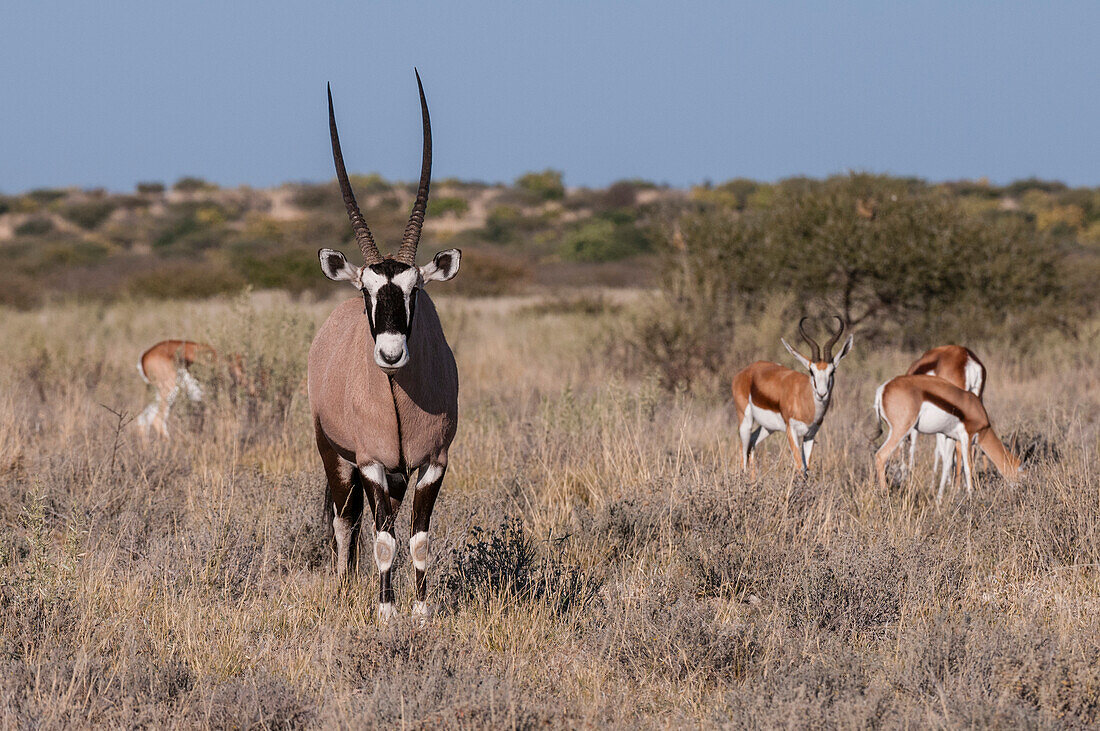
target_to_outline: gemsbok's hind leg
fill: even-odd
[[[335,555],[337,581],[344,586],[357,575],[358,564],[358,546],[363,508],[363,490],[354,464],[340,457],[328,443],[326,438],[318,431],[316,438],[328,482],[325,505],[325,516],[331,519],[333,528],[332,549]]]
[[[391,570],[396,552],[396,542],[394,534],[394,510],[390,500],[385,469],[381,464],[374,462],[358,467],[363,481],[363,487],[374,516],[375,529],[374,546],[374,556],[379,575],[379,595],[378,616],[380,621],[387,622],[396,612],[395,597],[391,581]]]
[[[414,617],[427,618],[428,614],[426,574],[429,556],[429,533],[431,517],[447,466],[446,454],[440,459],[432,462],[420,473],[413,497],[412,516],[412,535],[410,539],[410,555],[415,571],[415,587],[416,597],[412,613]]]

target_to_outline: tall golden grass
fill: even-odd
[[[439,302],[462,382],[460,427],[435,519],[430,591],[439,611],[429,625],[375,625],[375,578],[368,551],[357,588],[336,594],[320,504],[324,486],[301,386],[309,340],[333,304],[264,293],[229,301],[49,307],[0,319],[0,682],[0,724],[47,726],[510,726],[1085,726],[1100,723],[1100,486],[1094,461],[1100,444],[1100,322],[1085,324],[1077,341],[1056,337],[1027,355],[1002,343],[970,343],[990,368],[986,400],[998,432],[1024,446],[1050,447],[1014,487],[983,471],[972,499],[955,489],[936,506],[927,442],[915,475],[880,493],[871,476],[871,402],[876,385],[904,369],[915,353],[857,343],[842,367],[808,480],[797,479],[781,439],[764,442],[757,482],[742,476],[722,383],[705,384],[691,394],[663,392],[653,376],[623,370],[616,342],[646,295],[605,296],[592,303],[516,298]],[[152,398],[134,368],[140,351],[170,335],[206,340],[225,352],[242,352],[267,385],[258,400],[235,392],[217,369],[195,374],[212,388],[204,405],[179,404],[171,416],[172,442],[143,444],[127,420]],[[789,362],[777,340],[794,326],[767,318],[739,326],[733,354]],[[411,603],[411,568],[401,550],[396,591],[406,617]],[[407,507],[399,517],[399,547],[408,540]]]

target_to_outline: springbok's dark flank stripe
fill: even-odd
[[[771,398],[762,391],[755,382],[750,387],[750,397],[753,405],[766,410],[774,412],[778,414],[781,412],[780,403],[776,400]]]

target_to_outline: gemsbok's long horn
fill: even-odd
[[[415,265],[415,257],[424,221],[429,194],[432,158],[432,146],[430,117],[422,84],[418,72],[414,69],[418,86],[423,120],[423,146],[421,175],[416,197],[396,259],[411,266]]]
[[[843,319],[837,315],[832,316],[837,320],[839,327],[832,335],[831,339],[826,344],[824,347],[825,360],[830,361],[832,357],[832,349],[843,333],[845,329],[845,325]]]
[[[801,336],[812,348],[812,354],[811,361],[816,362],[820,361],[820,348],[817,342],[810,337],[804,328],[804,324],[808,317],[804,317],[800,320],[798,328]]]
[[[367,224],[359,209],[347,175],[342,155],[335,118],[330,84],[328,94],[329,123],[333,158],[342,195],[357,241],[367,265],[378,264],[383,260]]]

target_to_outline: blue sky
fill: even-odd
[[[564,171],[568,185],[600,185],[631,176],[679,185],[741,176],[769,180],[799,174],[818,176],[855,169],[943,180],[986,176],[997,182],[1035,175],[1079,185],[1100,185],[1100,3],[1090,2],[597,2],[218,2],[35,2],[7,3],[0,22],[0,191],[10,193],[37,187],[73,185],[128,190],[138,181],[197,175],[227,185],[330,179],[333,175],[326,128],[325,83],[331,80],[348,168],[408,181],[418,175],[420,144],[414,66],[422,73],[433,119],[436,176],[507,182],[525,171],[553,167]]]

